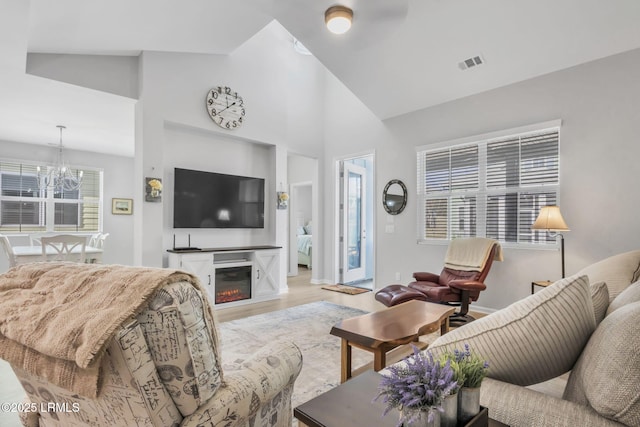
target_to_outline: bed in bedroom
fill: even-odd
[[[312,235],[306,233],[311,231],[310,226],[306,227],[299,227],[298,230],[297,240],[298,252],[298,264],[307,266],[308,270],[312,268]]]

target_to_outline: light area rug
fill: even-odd
[[[320,301],[272,312],[218,324],[220,342],[222,350],[223,371],[236,369],[245,360],[252,356],[256,350],[273,341],[286,340],[294,342],[300,349],[303,355],[303,367],[294,387],[292,405],[295,407],[340,384],[340,338],[330,334],[331,327],[343,319],[366,314],[365,311],[324,301]],[[369,363],[373,360],[372,353],[353,348],[351,365],[355,368]]]

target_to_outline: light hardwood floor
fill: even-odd
[[[297,276],[287,278],[288,292],[281,295],[279,299],[258,303],[226,308],[215,308],[214,312],[217,322],[223,322],[283,309],[322,300],[371,312],[385,309],[384,305],[375,300],[374,292],[368,292],[357,295],[351,295],[325,290],[321,286],[310,283],[311,271],[301,267]]]

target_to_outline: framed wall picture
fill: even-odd
[[[112,198],[112,214],[117,215],[131,215],[133,212],[133,199],[117,198]]]

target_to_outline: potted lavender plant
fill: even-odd
[[[383,397],[383,401],[387,404],[383,416],[395,408],[400,411],[400,418],[397,426],[414,427],[439,427],[443,400],[457,385],[449,361],[442,365],[428,352],[420,352],[418,348],[414,346],[414,353],[402,362],[387,368],[388,374],[384,375],[380,383],[378,396],[374,400]]]

